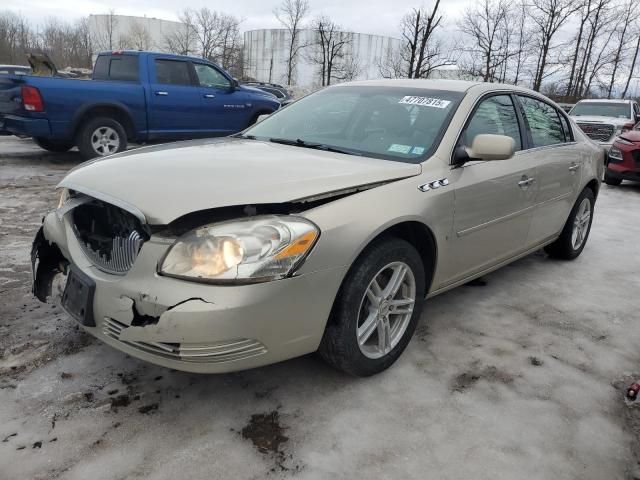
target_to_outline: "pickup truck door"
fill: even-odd
[[[518,95],[518,101],[521,106],[529,137],[530,149],[525,152],[535,162],[537,187],[532,222],[528,237],[527,244],[538,244],[558,234],[562,229],[568,217],[578,192],[581,176],[582,156],[573,139],[573,135],[564,114],[551,105],[539,99],[524,95]]]
[[[201,111],[200,88],[195,84],[190,65],[188,61],[171,58],[165,58],[149,56],[150,81],[149,86],[149,110],[148,117],[150,138],[185,138],[196,136],[201,129]]]
[[[461,135],[458,145],[470,146],[477,134],[498,134],[513,137],[516,143],[516,153],[511,159],[496,161],[470,161],[450,172],[448,188],[453,188],[455,197],[454,229],[452,236],[453,261],[446,268],[450,270],[445,275],[445,283],[449,284],[483,271],[527,249],[527,237],[532,217],[532,207],[536,191],[535,174],[536,170],[532,159],[522,151],[524,142],[521,127],[521,118],[517,114],[513,99],[508,93],[497,93],[484,98],[478,103]]]
[[[253,112],[251,104],[247,104],[247,94],[241,90],[234,88],[230,79],[215,67],[208,64],[195,62],[194,67],[196,78],[200,86],[201,100],[201,127],[209,133],[219,135],[225,135],[237,132],[247,127]]]

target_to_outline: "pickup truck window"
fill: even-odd
[[[189,69],[189,65],[186,61],[172,60],[156,59],[155,62],[157,82],[161,84],[182,85],[192,85]]]
[[[202,64],[194,64],[196,73],[200,86],[224,88],[226,89],[230,87],[230,82],[224,75],[214,68],[208,65]]]
[[[93,78],[97,80],[128,81],[138,81],[139,77],[138,56],[134,55],[100,55],[97,59],[95,64]]]

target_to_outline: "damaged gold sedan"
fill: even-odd
[[[33,244],[34,294],[44,302],[52,293],[52,285],[60,285],[60,304],[84,329],[112,346],[141,359],[179,370],[218,373],[256,367],[317,351],[331,364],[354,375],[371,375],[387,368],[400,356],[413,335],[425,299],[465,283],[543,247],[553,257],[573,259],[585,248],[603,167],[603,153],[584,136],[561,109],[537,93],[511,86],[449,81],[362,81],[331,87],[304,98],[236,136],[144,148],[85,163],[71,171],[60,184],[60,205],[46,216]]]

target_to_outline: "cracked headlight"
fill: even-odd
[[[310,252],[319,235],[319,230],[314,224],[304,218],[291,216],[264,216],[209,225],[197,228],[180,237],[170,248],[160,266],[161,274],[180,278],[221,283],[245,283],[265,281],[283,278],[290,274]]]

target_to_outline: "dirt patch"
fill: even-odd
[[[242,437],[251,441],[261,454],[274,455],[277,461],[277,465],[283,470],[288,470],[284,465],[285,455],[283,446],[290,439],[284,435],[286,428],[281,425],[279,412],[274,410],[268,413],[253,414],[249,422],[241,431]]]
[[[514,380],[514,375],[499,369],[494,366],[487,366],[483,368],[475,367],[456,376],[451,383],[451,390],[455,392],[462,392],[476,384],[478,381],[483,380],[493,383],[511,384]]]

